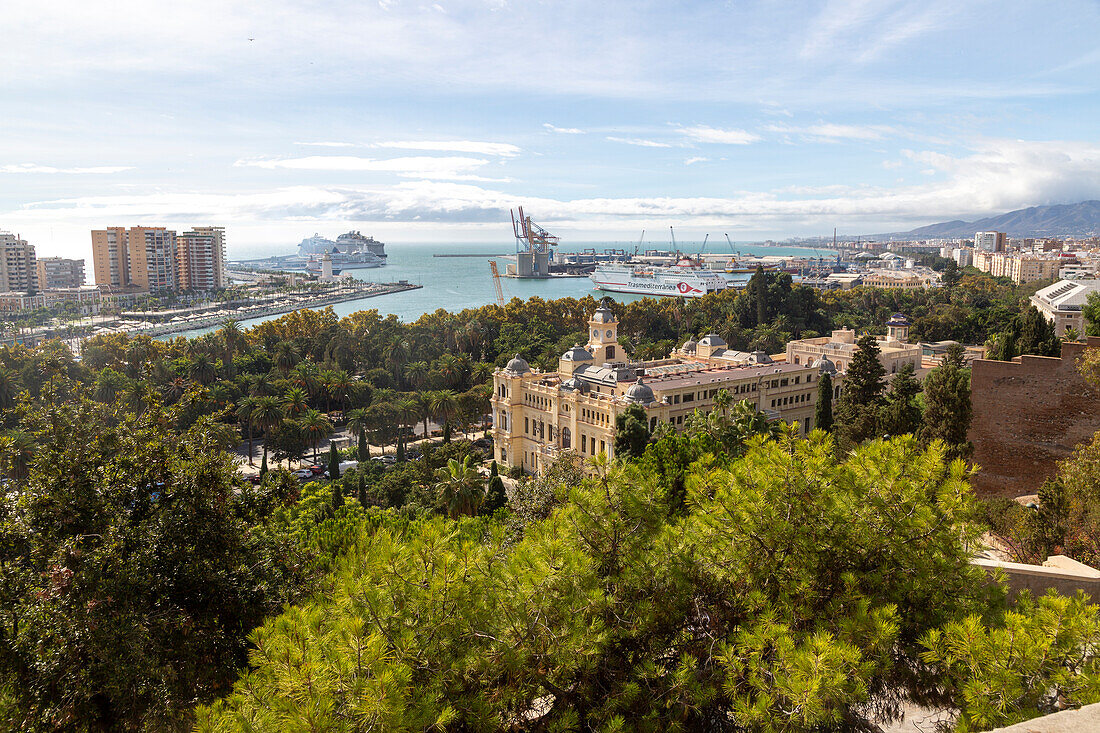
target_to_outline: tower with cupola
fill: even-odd
[[[585,349],[592,355],[594,363],[598,365],[626,359],[626,354],[618,343],[617,329],[618,325],[616,318],[609,309],[601,305],[594,313],[588,322],[589,330],[589,341]]]

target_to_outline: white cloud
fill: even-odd
[[[61,168],[31,163],[12,164],[0,165],[0,173],[14,173],[67,174],[108,174],[117,173],[135,169],[131,166],[105,166]]]
[[[352,156],[308,156],[300,158],[278,159],[242,159],[235,162],[236,167],[254,167],[274,170],[279,169],[342,172],[389,172],[405,177],[417,177],[439,179],[490,181],[494,179],[476,177],[471,173],[490,162],[486,159],[463,157],[445,157],[415,156],[386,159],[380,159]]]
[[[356,147],[356,143],[344,142],[316,141],[318,142],[295,142],[294,145],[305,146],[325,147],[334,148],[341,148]]]
[[[518,147],[511,144],[503,143],[458,140],[454,141],[391,141],[374,143],[371,147],[416,150],[452,152],[458,152],[507,157],[513,157],[518,155],[523,151]]]
[[[877,141],[887,136],[898,134],[895,129],[886,125],[859,125],[828,123],[820,123],[806,126],[778,125],[768,125],[764,129],[770,132],[798,135],[809,140],[828,142],[836,142],[843,140]]]
[[[573,135],[580,134],[584,134],[585,130],[578,128],[568,128],[558,127],[550,123],[544,123],[543,125],[548,131],[560,134],[569,134]]]
[[[745,130],[735,129],[722,129],[705,126],[694,126],[681,129],[681,132],[690,140],[701,143],[718,144],[746,145],[761,140],[760,136]]]
[[[674,147],[673,144],[645,139],[635,138],[626,138],[614,136],[609,136],[605,138],[610,141],[634,146],[654,148],[669,148]]]
[[[688,158],[684,160],[684,165],[688,166],[692,165],[696,163],[709,161],[709,158],[700,156],[694,156]]]

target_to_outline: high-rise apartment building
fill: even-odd
[[[105,229],[92,231],[94,277],[97,285],[119,288],[130,285],[130,261],[127,244],[129,235],[124,227],[113,227]]]
[[[6,232],[0,232],[0,292],[20,291],[25,292],[37,290],[37,275],[35,261],[35,248],[17,235]]]
[[[1007,235],[1003,232],[992,232],[976,232],[974,240],[974,245],[976,250],[991,252],[1002,252],[1006,250]]]
[[[214,290],[225,286],[224,245],[224,229],[220,227],[200,227],[176,236],[178,287],[182,290]]]
[[[117,227],[92,232],[96,284],[120,287],[132,286],[150,291],[173,290],[214,290],[225,286],[227,281],[225,270],[225,236],[223,227],[197,227],[180,235],[163,227],[133,227],[129,229]]]
[[[218,289],[227,286],[225,262],[225,232],[223,227],[196,227],[177,238],[179,265],[179,289],[210,290]]]
[[[50,290],[64,288],[75,288],[85,285],[85,264],[83,259],[73,259],[58,257],[37,258],[37,277],[38,287],[43,290]]]

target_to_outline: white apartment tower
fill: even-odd
[[[176,236],[177,256],[178,288],[182,290],[194,290],[209,291],[224,287],[226,283],[225,270],[224,229],[220,227],[199,227]]]
[[[975,250],[990,252],[1001,252],[1006,250],[1006,234],[1002,232],[990,231],[988,232],[976,232],[974,240],[974,246]]]
[[[18,235],[7,232],[0,232],[0,292],[22,291],[27,292],[37,290],[37,281],[36,260],[34,246],[21,239]]]

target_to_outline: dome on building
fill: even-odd
[[[728,344],[719,335],[712,333],[703,337],[698,343],[699,346],[720,347],[724,347]]]
[[[516,374],[524,374],[530,371],[530,365],[517,353],[514,358],[507,363],[505,369]]]
[[[895,312],[887,323],[888,326],[902,327],[906,327],[911,325],[906,316],[903,313]]]
[[[645,405],[653,403],[655,399],[654,391],[647,385],[643,381],[640,377],[637,382],[628,389],[625,395],[626,400],[633,403]]]
[[[590,385],[582,380],[579,380],[575,378],[571,378],[561,383],[560,389],[567,391],[579,390],[580,392],[585,393],[590,390]]]
[[[561,357],[562,360],[572,361],[576,362],[583,361],[592,361],[594,358],[592,354],[578,344],[575,344],[572,348],[565,352]]]
[[[813,363],[812,366],[817,367],[821,374],[827,373],[831,375],[836,374],[837,370],[835,364],[826,357],[822,357]]]
[[[695,353],[697,348],[697,342],[693,339],[689,338],[689,340],[685,342],[681,348],[682,351],[686,353]]]
[[[615,322],[615,317],[609,309],[601,305],[593,314],[591,321],[602,323],[611,323]]]
[[[746,361],[750,364],[767,364],[774,363],[770,356],[765,351],[757,350],[750,353]]]

